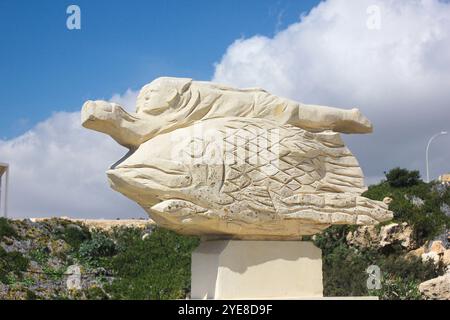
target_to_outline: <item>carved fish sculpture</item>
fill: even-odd
[[[342,141],[339,134],[331,131],[313,133],[288,124],[280,125],[278,121],[237,117],[226,117],[199,121],[190,126],[162,133],[141,144],[137,150],[107,171],[111,187],[140,204],[158,224],[180,233],[240,239],[298,239],[303,235],[315,234],[334,224],[372,224],[392,219],[392,214],[385,203],[368,199],[359,195],[365,190],[362,172],[356,159]]]

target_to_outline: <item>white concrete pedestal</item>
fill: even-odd
[[[242,241],[229,240],[225,241],[203,241],[192,255],[191,299],[278,299],[317,298],[323,295],[321,250],[310,242],[294,241]]]

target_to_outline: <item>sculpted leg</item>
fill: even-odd
[[[343,133],[370,133],[373,129],[371,122],[357,109],[353,109],[347,110],[323,106],[299,104],[299,115],[298,126],[302,128],[314,131],[331,130]]]

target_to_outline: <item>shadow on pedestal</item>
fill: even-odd
[[[224,240],[220,241],[205,241],[192,253],[192,282],[191,299],[281,299],[304,298],[316,298],[323,297],[322,270],[321,250],[311,242],[293,241],[247,241]]]

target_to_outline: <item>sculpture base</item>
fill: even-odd
[[[318,298],[323,297],[322,270],[321,250],[311,242],[295,241],[247,241],[225,240],[221,241],[203,241],[192,255],[191,299],[279,299]]]

